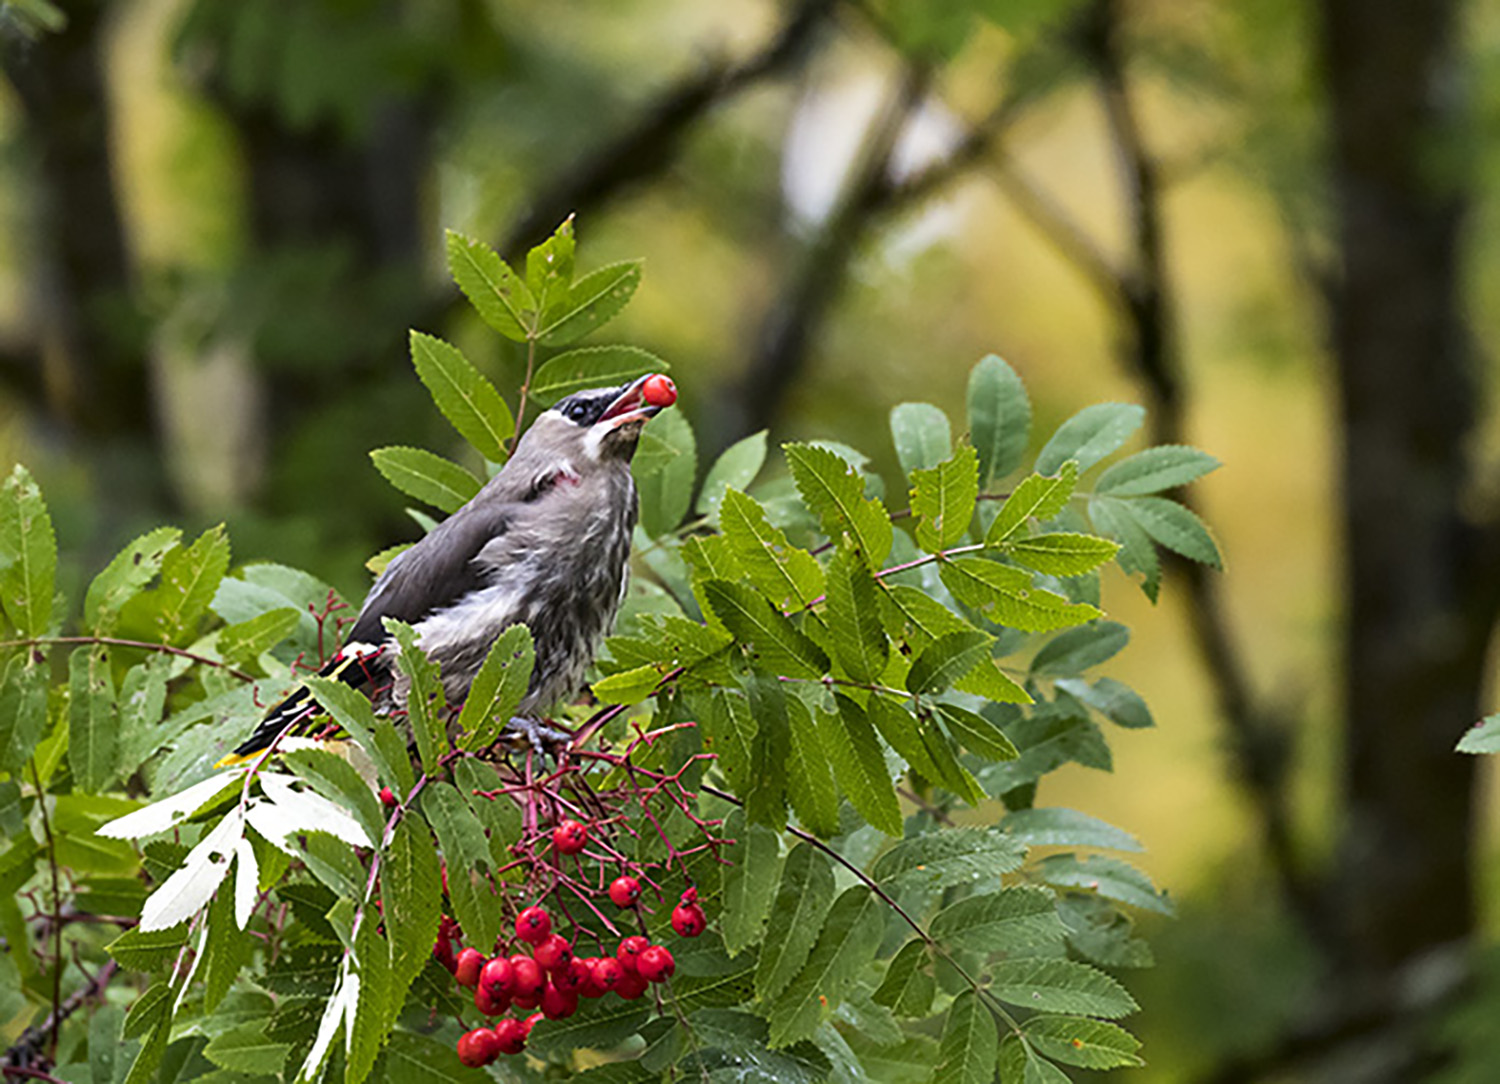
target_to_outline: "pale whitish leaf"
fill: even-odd
[[[1201,519],[1193,512],[1178,502],[1165,498],[1149,496],[1131,499],[1128,503],[1135,520],[1150,537],[1163,546],[1190,559],[1214,568],[1222,568],[1222,560],[1216,544]]]
[[[1144,408],[1134,404],[1104,403],[1086,407],[1062,424],[1039,454],[1035,467],[1039,474],[1054,474],[1066,460],[1077,460],[1079,472],[1085,471],[1116,450],[1139,428],[1145,417]]]
[[[1023,809],[1010,812],[1001,822],[1001,828],[1029,846],[1073,846],[1097,847],[1136,852],[1142,851],[1143,847],[1133,835],[1106,822],[1072,809],[1057,807]]]
[[[1031,664],[1031,673],[1037,675],[1073,675],[1102,663],[1113,657],[1128,644],[1130,632],[1127,627],[1116,622],[1099,620],[1061,633],[1052,639],[1038,651]]]
[[[782,1047],[812,1036],[821,1021],[825,1006],[830,1010],[841,1001],[848,986],[873,956],[878,947],[883,927],[883,903],[862,885],[848,889],[836,899],[815,945],[802,970],[770,1008],[770,1045]]]
[[[1074,1016],[1038,1015],[1026,1021],[1023,1026],[1025,1037],[1040,1053],[1065,1063],[1088,1069],[1100,1070],[1126,1066],[1139,1066],[1145,1064],[1136,1053],[1141,1043],[1121,1027],[1107,1022]]]
[[[1171,900],[1158,891],[1146,875],[1134,867],[1120,860],[1096,855],[1080,859],[1072,854],[1051,855],[1039,865],[1039,875],[1046,882],[1060,886],[1093,890],[1110,899],[1168,915],[1176,912]]]
[[[639,448],[631,466],[639,494],[641,527],[650,538],[657,538],[673,530],[681,523],[691,504],[693,484],[697,469],[696,441],[690,425],[680,410],[667,410],[653,417],[642,432]]]
[[[855,552],[846,546],[840,546],[829,563],[827,571],[827,615],[835,657],[852,679],[862,682],[874,682],[884,673],[889,657],[889,644],[881,622],[876,584],[868,569]]]
[[[889,836],[901,835],[901,817],[891,778],[880,743],[863,709],[849,697],[837,696],[838,710],[831,718],[825,714],[821,727],[825,746],[841,791],[870,824]]]
[[[1064,937],[1064,928],[1057,914],[1053,895],[1043,889],[1021,885],[986,894],[966,897],[939,912],[932,921],[928,932],[937,940],[963,950],[985,953],[1005,952],[1013,954],[1040,946],[1059,945]]]
[[[168,552],[176,547],[181,537],[180,529],[162,526],[134,539],[92,581],[86,595],[84,607],[84,624],[100,635],[107,635],[112,629],[122,607],[157,575]]]
[[[918,517],[917,540],[925,549],[934,552],[952,547],[964,538],[972,521],[978,492],[977,458],[973,448],[964,443],[947,459],[930,469],[912,471],[911,510]]]
[[[1076,487],[1078,468],[1076,463],[1069,461],[1060,465],[1055,473],[1048,475],[1034,473],[1022,481],[1005,501],[986,533],[985,543],[990,546],[1002,545],[1023,533],[1023,529],[1030,520],[1046,521],[1058,515],[1066,506]]]
[[[360,824],[339,806],[320,795],[292,776],[263,771],[256,775],[265,797],[247,804],[247,815],[252,827],[268,841],[291,853],[287,841],[290,836],[307,831],[323,831],[353,846],[368,847],[375,845]]]
[[[1099,476],[1094,488],[1096,493],[1122,497],[1140,496],[1172,489],[1186,484],[1218,468],[1222,464],[1212,456],[1193,447],[1181,445],[1165,445],[1150,448],[1125,458],[1112,465]]]
[[[173,795],[103,824],[96,829],[96,834],[110,838],[123,839],[141,839],[167,831],[177,826],[194,813],[217,798],[226,790],[233,786],[241,785],[248,767],[241,767],[211,776]]]
[[[1500,714],[1487,716],[1467,730],[1457,746],[1457,751],[1472,754],[1488,754],[1500,752]]]
[[[488,461],[499,463],[507,458],[506,441],[514,434],[514,420],[509,408],[491,383],[464,356],[457,348],[440,339],[413,330],[410,334],[411,356],[416,372],[438,408],[463,438]]]
[[[626,306],[639,284],[641,275],[641,261],[625,261],[600,268],[579,278],[568,291],[566,301],[546,313],[547,324],[539,330],[538,340],[548,345],[558,346],[574,342],[606,323]]]
[[[53,526],[39,487],[24,466],[16,464],[0,491],[0,601],[8,618],[22,637],[39,637],[48,634],[53,612],[57,553]]]
[[[234,899],[236,924],[241,931],[245,928],[254,908],[258,893],[259,869],[253,847],[248,838],[242,837],[235,843],[236,875]]]
[[[1118,543],[1091,535],[1063,532],[1058,532],[1013,540],[1005,546],[1005,552],[1018,563],[1037,571],[1056,576],[1075,576],[1090,572],[1114,558],[1121,547]]]
[[[755,980],[756,996],[764,1005],[773,1002],[803,967],[822,927],[832,901],[835,882],[828,858],[806,843],[798,843],[787,855],[767,926],[779,932],[777,937],[766,939],[758,958]]]
[[[780,864],[779,833],[762,824],[745,825],[738,814],[729,822],[728,833],[737,840],[735,845],[723,851],[723,857],[732,864],[725,872],[723,881],[724,901],[720,925],[726,950],[733,956],[757,941],[774,900]]]
[[[1078,698],[1119,726],[1130,728],[1146,728],[1155,725],[1148,706],[1138,693],[1113,678],[1101,678],[1091,682],[1075,678],[1062,678],[1055,682],[1055,687]]]
[[[456,511],[479,492],[482,483],[468,470],[431,452],[418,448],[394,446],[374,450],[370,454],[371,460],[382,475],[400,491],[450,514]]]
[[[967,402],[970,436],[979,459],[979,482],[982,489],[1019,467],[1029,439],[1031,420],[1031,407],[1023,384],[1013,369],[996,355],[986,355],[971,371],[967,391]]]
[[[533,376],[531,393],[541,404],[550,405],[575,392],[622,384],[641,376],[670,371],[670,365],[661,357],[638,347],[622,345],[608,345],[576,349],[553,357],[539,367]]]
[[[983,829],[961,829],[920,836],[896,844],[876,861],[872,873],[879,882],[893,889],[915,886],[936,889],[967,885],[995,884],[1001,875],[1019,869],[1026,852],[1025,845],[997,828]]]
[[[284,763],[295,770],[325,797],[353,815],[372,842],[381,840],[384,831],[385,815],[373,787],[348,760],[334,752],[334,748],[311,743],[307,748],[287,748],[285,739],[282,745]],[[350,753],[359,748],[346,743],[340,743],[343,752]]]
[[[761,430],[733,444],[718,457],[707,473],[696,506],[697,511],[713,520],[717,519],[719,507],[727,489],[746,490],[760,472],[767,454],[767,431]]]
[[[316,1081],[320,1075],[323,1065],[340,1026],[348,1019],[351,1027],[358,1000],[358,976],[350,970],[349,957],[341,965],[336,986],[326,1005],[312,1046],[297,1076],[298,1081]]]
[[[820,647],[799,630],[762,595],[742,584],[710,579],[701,585],[708,605],[727,630],[741,640],[751,644],[767,668],[785,676],[820,677],[826,670],[829,661]]]
[[[1052,958],[1029,958],[996,962],[992,968],[991,992],[1003,1002],[1040,1011],[1083,1014],[1111,1019],[1128,1015],[1138,1009],[1137,1003],[1119,982],[1096,968],[1071,960]]]
[[[926,941],[918,938],[907,942],[893,958],[880,985],[872,996],[876,1003],[888,1007],[898,1016],[913,1018],[924,1018],[930,1011],[936,988],[936,981],[930,967],[932,960]]]
[[[524,342],[536,317],[536,303],[527,286],[488,245],[450,230],[446,233],[448,265],[450,272],[475,309],[490,327],[513,341]]]
[[[932,1084],[989,1084],[994,1079],[998,1045],[998,1031],[994,1017],[973,990],[964,990],[950,1006],[939,1049],[939,1059],[930,1078]]]
[[[939,408],[929,403],[910,402],[899,404],[891,410],[889,420],[893,441],[903,472],[910,474],[914,471],[932,468],[948,458],[952,444],[950,424],[946,414]]]
[[[847,532],[855,542],[871,571],[878,571],[891,547],[893,532],[888,513],[880,503],[863,497],[864,484],[860,475],[832,450],[807,444],[789,444],[784,446],[784,453],[795,484],[808,508],[818,515],[824,531],[831,539]]]
[[[1105,497],[1090,499],[1089,514],[1096,529],[1121,543],[1122,547],[1116,559],[1121,569],[1128,573],[1139,572],[1143,574],[1142,590],[1155,603],[1158,594],[1161,574],[1160,561],[1150,536],[1135,517],[1133,509],[1134,501]]]
[[[824,575],[821,567],[811,554],[790,544],[782,531],[769,523],[763,508],[753,499],[731,488],[725,492],[720,513],[720,529],[739,563],[759,589],[782,610],[803,609],[824,594]]]
[[[221,820],[189,853],[182,866],[155,890],[142,906],[139,928],[144,931],[161,930],[174,926],[196,914],[209,900],[228,873],[235,844],[243,833],[245,818],[243,808],[236,806],[230,809]]]

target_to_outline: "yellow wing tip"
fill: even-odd
[[[254,753],[243,755],[231,753],[222,758],[214,764],[214,768],[217,769],[236,766],[247,762],[254,759],[259,753]]]

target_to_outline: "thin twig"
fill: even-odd
[[[176,656],[221,669],[242,681],[253,683],[259,679],[222,661],[164,644],[105,636],[56,636],[0,641],[0,649],[72,644],[79,645],[95,644],[126,647]]]

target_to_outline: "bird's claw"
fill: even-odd
[[[507,729],[513,734],[526,740],[537,755],[556,755],[573,736],[567,732],[550,726],[541,720],[518,716],[514,716],[510,719]]]

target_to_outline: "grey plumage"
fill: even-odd
[[[405,684],[392,678],[394,650],[382,622],[388,616],[413,625],[423,650],[438,663],[448,703],[461,703],[496,638],[513,623],[529,625],[537,654],[531,682],[518,713],[529,718],[576,694],[601,639],[609,630],[626,587],[631,534],[637,517],[637,497],[629,466],[642,425],[660,409],[642,400],[643,378],[623,386],[576,393],[540,415],[520,441],[512,458],[471,500],[392,561],[370,590],[343,649],[322,671],[372,693],[378,708],[403,706]],[[272,709],[235,756],[248,756],[264,748],[288,727],[297,730],[316,710],[305,689]]]

